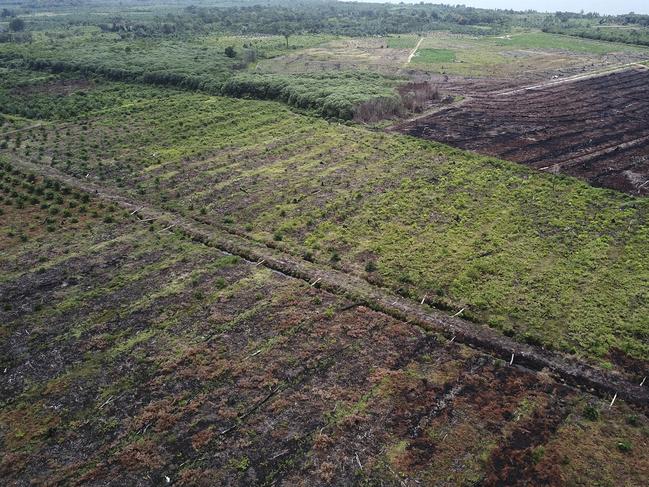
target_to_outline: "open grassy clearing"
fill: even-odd
[[[174,234],[157,223],[138,221],[134,215],[114,215],[103,201],[3,165],[2,182],[20,195],[37,193],[38,188],[51,188],[66,201],[85,200],[98,217],[32,234],[26,243],[14,238],[4,242],[2,266],[21,267],[0,284],[2,331],[0,338],[0,432],[3,438],[0,474],[12,483],[49,482],[82,485],[165,483],[165,476],[178,485],[271,485],[275,483],[319,485],[417,482],[427,484],[526,485],[541,478],[551,483],[639,485],[646,475],[649,426],[646,416],[618,401],[613,410],[600,400],[558,384],[545,374],[534,374],[370,310],[296,280]],[[6,215],[28,228],[41,228],[42,214],[26,206],[5,205]],[[610,458],[605,469],[590,468],[592,458]]]
[[[521,32],[506,36],[490,37],[485,37],[485,40],[499,46],[527,49],[561,50],[561,51],[576,52],[595,54],[607,54],[619,52],[647,53],[647,49],[641,46],[634,46],[627,44],[577,38],[570,36],[565,36],[542,32]]]
[[[453,62],[455,59],[455,55],[454,51],[447,49],[418,49],[413,58],[411,62],[415,64],[427,64],[432,63]]]
[[[425,70],[436,73],[465,76],[483,76],[516,78],[522,76],[532,78],[540,76],[548,78],[554,74],[560,75],[620,64],[634,60],[645,60],[649,55],[649,50],[643,47],[588,40],[538,32],[525,32],[495,37],[490,36],[474,37],[443,32],[435,32],[426,36],[421,45],[422,50],[452,51],[454,55],[452,59],[448,53],[443,64],[439,56],[432,56],[427,64],[424,57],[417,62],[421,65],[428,64]]]
[[[264,72],[297,74],[306,73],[326,73],[355,70],[376,72],[389,75],[396,75],[407,59],[409,54],[419,39],[414,36],[400,36],[402,37],[343,38],[331,41],[316,47],[285,54],[271,60],[262,60],[257,65],[256,70]]]
[[[338,39],[315,47],[284,54],[274,59],[259,62],[256,69],[264,72],[297,74],[304,73],[327,73],[353,70],[372,71],[389,75],[440,74],[463,76],[517,79],[522,77],[528,79],[549,78],[554,75],[562,76],[624,63],[648,59],[649,48],[558,35],[541,32],[517,31],[509,35],[497,36],[474,36],[437,31],[424,34],[420,48],[410,64],[406,65],[408,56],[419,40],[419,35],[404,35],[384,37]]]
[[[405,34],[403,35],[396,35],[390,36],[387,40],[387,47],[393,49],[414,49],[420,38],[418,35],[409,35]]]
[[[307,258],[348,271],[432,305],[455,311],[465,308],[464,316],[490,325],[518,339],[594,358],[611,367],[619,367],[617,351],[645,360],[649,355],[645,326],[647,309],[647,201],[592,188],[571,178],[542,175],[513,164],[466,154],[439,145],[392,134],[379,134],[296,115],[276,103],[234,100],[159,89],[157,95],[94,117],[81,124],[22,133],[18,149],[18,136],[9,135],[5,157],[25,158],[54,166],[78,177],[102,181],[152,203]]]

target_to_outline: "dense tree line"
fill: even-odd
[[[451,26],[488,26],[499,30],[506,22],[506,17],[497,11],[460,6],[456,7],[426,4],[412,5],[370,4],[323,1],[281,5],[265,6],[259,5],[229,8],[204,8],[188,7],[184,11],[204,25],[208,25],[217,30],[238,33],[253,32],[271,34],[312,33],[324,33],[355,36],[424,31],[434,30]]]
[[[614,16],[601,16],[597,14],[589,14],[583,15],[558,12],[553,16],[546,18],[542,29],[544,32],[568,35],[597,40],[649,46],[649,15],[629,14]]]
[[[452,29],[477,35],[499,33],[508,22],[507,12],[460,6],[421,4],[375,4],[321,0],[291,2],[280,0],[259,5],[254,2],[239,1],[219,6],[180,6],[168,10],[162,15],[154,10],[150,15],[131,16],[128,8],[114,8],[115,16],[109,21],[105,21],[105,15],[96,15],[90,10],[72,16],[66,15],[59,21],[71,25],[96,25],[104,31],[116,33],[123,37],[137,38],[152,37],[175,37],[220,32],[239,34],[259,33],[264,34],[292,35],[296,33],[321,33],[356,36]],[[49,28],[57,19],[38,20]],[[35,24],[34,29],[41,29]]]
[[[397,93],[390,86],[389,80],[376,73],[350,73],[311,75],[244,74],[237,75],[225,82],[222,88],[222,94],[235,97],[246,97],[281,101],[296,108],[313,111],[323,116],[348,120],[354,117],[356,107],[371,100],[383,99],[382,106],[400,106],[401,102]]]
[[[553,26],[548,26],[543,28],[544,32],[574,36],[589,39],[623,43],[637,45],[649,46],[649,31],[645,29],[606,29],[598,27],[593,28],[589,28]]]

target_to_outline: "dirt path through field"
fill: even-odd
[[[421,44],[424,39],[423,37],[421,38],[420,38],[417,44],[409,56],[406,64],[409,64],[416,53]]]
[[[18,129],[13,130],[0,134],[0,138],[1,136],[3,138],[13,134],[22,132],[30,130],[41,127],[43,124],[41,123],[37,123],[39,124],[36,124]]]
[[[150,221],[154,220],[166,230],[180,232],[193,240],[241,257],[255,265],[263,265],[270,269],[304,281],[374,310],[423,328],[441,333],[448,338],[482,350],[515,365],[538,371],[546,369],[558,377],[560,381],[595,392],[606,399],[617,393],[619,398],[649,410],[649,389],[630,382],[618,373],[599,369],[559,353],[549,351],[530,345],[519,343],[486,326],[469,322],[458,317],[448,315],[429,306],[403,298],[384,288],[380,288],[359,277],[282,252],[214,225],[207,225],[190,218],[156,208],[146,203],[122,194],[113,188],[101,187],[95,183],[70,176],[54,168],[16,159],[12,163],[24,170],[40,174],[108,200],[136,214],[143,220]]]

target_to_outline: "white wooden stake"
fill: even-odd
[[[460,315],[465,309],[466,308],[462,308],[462,309],[453,315],[453,317],[456,317]]]
[[[640,386],[643,386],[646,380],[646,377],[644,377],[640,384]]]
[[[509,365],[511,366],[513,364],[514,358],[514,353],[512,353]]]
[[[616,392],[609,406],[609,408],[613,408],[612,407],[617,397],[617,393]]]

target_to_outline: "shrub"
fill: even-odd
[[[329,306],[325,311],[324,313],[325,317],[329,319],[333,318],[333,317],[335,313],[334,308],[331,306]]]
[[[620,440],[622,441],[618,441],[617,446],[619,450],[626,453],[626,452],[630,452],[632,449],[632,444],[627,440]]]
[[[600,412],[596,407],[592,405],[589,405],[584,408],[583,414],[584,418],[585,418],[591,421],[598,421],[600,417]]]

